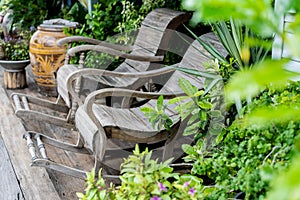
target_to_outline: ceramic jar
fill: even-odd
[[[64,27],[72,27],[64,22],[67,20],[57,19],[54,20],[48,20],[39,26],[37,31],[33,35],[30,41],[30,60],[34,77],[38,87],[39,92],[44,95],[49,96],[57,96],[56,73],[59,68],[64,64],[64,62],[66,51],[66,46],[60,47],[56,45],[56,41],[66,36],[63,32]]]

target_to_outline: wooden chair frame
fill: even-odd
[[[64,143],[53,139],[43,134],[31,131],[27,132],[24,136],[27,140],[28,147],[32,157],[32,165],[50,168],[75,177],[84,178],[86,171],[78,169],[54,162],[47,157],[43,142],[65,150],[94,155],[95,160],[94,164],[94,168],[97,172],[100,167],[107,167],[105,163],[105,156],[112,152],[121,150],[119,146],[117,149],[108,147],[108,139],[115,139],[135,143],[147,143],[150,147],[154,145],[153,149],[162,148],[163,152],[161,156],[161,160],[166,160],[174,156],[174,144],[176,140],[183,132],[187,124],[188,118],[182,121],[178,118],[169,131],[164,130],[158,130],[154,128],[148,128],[151,126],[140,127],[140,124],[150,123],[144,119],[139,123],[136,118],[130,118],[132,112],[136,116],[142,116],[136,112],[138,108],[129,108],[126,106],[119,108],[115,108],[98,104],[99,99],[114,96],[120,96],[130,98],[134,97],[146,99],[156,99],[162,95],[164,99],[168,99],[183,95],[183,93],[177,83],[178,78],[184,77],[192,82],[192,84],[202,90],[203,78],[190,75],[177,71],[171,67],[166,67],[161,69],[149,72],[129,73],[122,74],[123,78],[132,77],[147,78],[173,72],[172,76],[163,87],[160,92],[145,92],[120,88],[107,88],[98,90],[91,93],[86,97],[84,103],[80,105],[76,112],[75,123],[80,137],[76,145]],[[188,49],[179,65],[186,68],[204,70],[202,64],[212,59],[208,54],[204,53],[205,49],[196,40]],[[77,80],[79,74],[73,76],[68,85],[68,89],[71,95],[76,94],[73,81]],[[37,154],[32,139],[35,139],[39,150]],[[116,72],[104,72],[110,75],[121,76]],[[217,40],[214,41],[218,48],[224,49]],[[117,176],[109,174],[105,178],[117,178]],[[149,105],[156,106],[149,102],[144,105]],[[211,34],[206,34],[212,40]],[[174,111],[170,110],[170,114],[173,115]],[[130,115],[124,115],[125,111]],[[83,76],[84,72],[79,75]]]
[[[84,68],[84,56],[82,53],[80,57],[79,65],[72,65],[68,64],[70,57],[74,55],[75,53],[90,50],[95,50],[107,53],[113,56],[117,56],[129,60],[129,62],[134,62],[149,63],[149,67],[153,63],[161,62],[164,58],[165,51],[159,48],[165,48],[168,42],[168,33],[166,30],[170,29],[174,30],[181,24],[187,21],[191,17],[190,13],[175,11],[168,9],[160,8],[162,9],[156,9],[149,13],[145,18],[141,26],[151,35],[151,30],[157,31],[154,27],[158,25],[162,41],[154,41],[156,46],[154,52],[145,56],[145,53],[139,54],[136,52],[137,46],[127,46],[119,45],[80,36],[73,36],[64,38],[58,41],[58,45],[64,45],[71,42],[81,41],[90,43],[94,45],[83,45],[69,49],[65,61],[65,65],[58,70],[57,81],[59,96],[55,102],[50,101],[39,98],[33,96],[20,93],[13,93],[11,96],[16,115],[22,119],[23,123],[30,127],[30,121],[40,121],[44,123],[54,124],[63,127],[70,129],[75,128],[74,123],[74,118],[78,103],[80,103],[84,100],[71,96],[65,84],[68,80],[69,75],[67,70],[71,70]],[[56,115],[48,114],[43,112],[40,110],[35,110],[35,106],[41,106],[59,113]],[[81,86],[81,78],[77,78],[75,85],[76,95],[79,95],[79,91]],[[137,80],[133,85],[142,85]],[[119,71],[120,75],[124,72],[128,71],[124,68],[123,71]],[[80,102],[73,101],[73,98],[77,99]],[[106,87],[114,87],[113,85],[109,85]],[[154,22],[152,19],[158,20]],[[132,51],[129,53],[125,52],[127,51]]]

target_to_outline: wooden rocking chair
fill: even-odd
[[[71,74],[84,67],[84,58],[83,53],[80,57],[79,65],[74,65],[68,64],[70,54],[73,55],[77,52],[87,51],[89,47],[93,48],[96,44],[99,51],[107,53],[113,56],[118,56],[126,59],[115,71],[127,73],[139,71],[145,71],[154,69],[155,63],[162,61],[164,56],[166,47],[169,42],[169,34],[168,30],[175,30],[181,24],[190,19],[191,14],[167,9],[156,9],[148,14],[143,21],[134,44],[135,45],[129,47],[115,44],[110,44],[106,42],[84,37],[77,36],[67,37],[62,39],[57,43],[60,45],[76,41],[88,42],[95,45],[82,45],[69,50],[65,60],[65,65],[58,70],[57,79],[57,87],[59,95],[56,102],[54,102],[28,95],[14,92],[11,96],[16,115],[21,118],[24,124],[30,127],[30,121],[39,121],[56,125],[67,128],[74,128],[74,116],[77,108],[77,104],[70,95],[66,87]],[[139,78],[129,79],[122,82],[117,78],[114,78],[105,80],[104,87],[120,87],[136,89],[145,82],[139,83]],[[81,84],[81,77],[75,83],[76,95],[79,95]],[[83,101],[84,99],[75,98],[79,101]],[[48,113],[43,112],[46,108]],[[130,53],[123,52],[130,50]],[[126,82],[132,84],[123,84]]]
[[[176,111],[170,108],[166,111],[175,122],[170,131],[162,130],[152,127],[148,120],[140,110],[142,106],[155,107],[157,102],[156,100],[161,94],[166,99],[175,97],[183,93],[178,84],[178,78],[185,78],[200,89],[202,88],[204,79],[187,74],[179,71],[175,71],[173,67],[167,67],[153,71],[157,72],[139,72],[132,74],[125,74],[124,78],[152,76],[173,72],[171,76],[158,93],[137,91],[133,90],[118,88],[108,88],[95,91],[89,94],[82,105],[76,110],[75,122],[80,138],[77,145],[71,145],[54,140],[40,133],[29,131],[23,137],[27,139],[28,146],[32,157],[32,166],[39,166],[49,168],[79,178],[85,178],[86,170],[73,168],[56,162],[47,157],[43,142],[62,149],[76,152],[90,154],[94,156],[95,160],[94,167],[98,171],[100,167],[107,166],[106,162],[113,158],[112,156],[118,155],[122,156],[122,152],[128,152],[121,147],[113,148],[110,144],[116,144],[115,140],[120,141],[120,145],[127,143],[133,144],[133,147],[137,143],[156,148],[162,150],[162,155],[159,157],[165,160],[174,156],[174,145],[177,140],[186,126],[186,121],[181,122]],[[203,64],[212,59],[209,54],[196,40],[188,49],[178,66],[191,69],[204,70]],[[140,107],[132,108],[116,108],[96,103],[99,99],[109,97],[107,96],[137,97],[150,100],[147,103]],[[206,37],[219,49],[224,49],[213,34],[207,34]],[[72,84],[68,86],[71,94],[76,93]],[[35,151],[33,139],[36,139],[39,151]],[[112,178],[108,174],[105,178]],[[114,140],[114,143],[109,142]]]

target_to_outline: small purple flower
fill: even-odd
[[[30,28],[30,32],[32,32],[36,31],[36,27],[32,26]]]
[[[193,186],[192,189],[191,187],[188,193],[189,194],[192,196],[194,196],[194,195],[196,191]]]
[[[190,181],[188,181],[184,183],[183,186],[184,188],[188,187],[188,186],[190,183]]]
[[[158,184],[160,192],[163,191],[167,192],[167,188],[160,182],[158,182]]]
[[[161,198],[155,195],[155,197],[154,195],[151,199],[150,197],[150,200],[161,200]]]

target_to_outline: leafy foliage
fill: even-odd
[[[8,8],[13,10],[14,12],[14,17],[15,21],[19,23],[22,29],[27,30],[31,27],[36,27],[41,24],[46,19],[51,19],[59,17],[63,17],[64,11],[66,9],[68,9],[64,1],[60,0],[49,0],[45,1],[41,0],[10,0],[6,3],[8,3]],[[59,11],[61,12],[56,12]]]
[[[101,172],[100,170],[98,179],[95,179],[95,175],[94,171],[87,174],[87,181],[86,194],[77,193],[78,197],[83,200],[88,199],[102,200],[111,199],[134,199],[139,200],[148,199],[155,200],[186,199],[197,199],[202,198],[201,190],[204,188],[201,185],[202,180],[192,175],[180,175],[173,172],[173,168],[169,166],[171,160],[159,163],[158,160],[151,159],[152,153],[147,150],[147,149],[141,153],[137,145],[132,155],[127,158],[121,166],[121,174],[120,178],[122,182],[119,186],[110,185],[110,188],[105,188],[105,183],[101,176]]]
[[[279,16],[285,11],[289,9],[298,2],[296,0],[292,0],[287,2],[281,1],[282,8],[281,12],[275,13],[273,5],[271,0],[266,0],[258,2],[254,0],[243,0],[238,3],[234,0],[225,0],[227,1],[219,0],[214,1],[206,0],[201,1],[189,0],[185,0],[183,1],[185,9],[191,9],[196,11],[194,18],[195,22],[199,22],[200,20],[204,20],[210,22],[215,21],[227,21],[231,19],[231,18],[239,20],[244,24],[251,28],[256,33],[263,36],[270,36],[274,33],[277,33]]]
[[[160,96],[157,101],[157,104],[156,109],[155,109],[149,107],[145,107],[141,108],[141,111],[144,112],[146,117],[149,117],[149,122],[152,124],[153,128],[157,125],[158,126],[157,129],[160,130],[161,130],[163,125],[166,130],[170,130],[170,128],[173,123],[173,122],[170,117],[166,114],[165,113],[165,109],[167,108],[167,104],[164,104],[164,100],[163,96]]]
[[[103,178],[96,178],[95,172],[94,168],[90,173],[87,173],[86,182],[87,185],[85,190],[86,192],[85,194],[81,193],[76,193],[80,200],[87,200],[91,199],[96,200],[101,200],[99,199],[105,200],[109,199],[106,190],[106,186],[105,182]],[[98,175],[97,177],[101,177],[102,173],[102,170],[99,170]]]
[[[298,105],[285,100],[290,98],[297,102],[297,96],[293,95],[296,91],[295,86],[293,91],[286,89],[281,96],[284,101],[277,102],[273,99],[279,100],[278,95],[274,93],[272,98],[269,93],[262,92],[267,88],[275,89],[281,89],[294,74],[287,72],[284,68],[284,64],[288,61],[271,61],[267,60],[253,67],[253,70],[243,71],[238,72],[231,78],[226,88],[227,101],[239,103],[240,116],[245,118],[239,119],[225,132],[219,136],[221,143],[220,152],[216,151],[204,158],[202,163],[209,162],[208,165],[202,166],[197,169],[208,176],[213,178],[216,181],[218,188],[214,191],[218,198],[228,196],[227,186],[231,187],[231,191],[245,191],[247,199],[261,199],[266,195],[266,191],[270,190],[269,183],[273,181],[274,174],[278,173],[289,165],[293,154],[293,144],[298,136],[299,124],[290,120],[297,120]],[[245,0],[238,3],[232,0],[224,1],[201,1],[185,0],[185,6],[196,10],[197,14],[194,20],[203,20],[211,22],[216,22],[219,20],[229,20],[232,18],[247,26],[255,33],[261,36],[271,36],[275,33],[284,40],[291,52],[291,58],[299,56],[299,51],[294,47],[299,46],[299,29],[295,27],[299,24],[299,0],[293,0],[288,1],[278,0],[278,7],[274,13],[272,1],[259,1]],[[275,184],[276,191],[271,192],[270,197],[278,197],[283,199],[290,198],[299,198],[294,189],[300,183],[294,182],[286,182],[287,185],[281,188],[283,182],[277,182]],[[295,20],[289,28],[295,35],[291,37],[287,37],[285,32],[280,29],[280,17],[284,15],[290,9],[296,11]],[[247,101],[249,107],[242,107],[241,99]],[[246,128],[250,124],[255,126],[243,130],[246,121]],[[290,172],[296,176],[293,166],[291,166]],[[257,96],[263,99],[257,104]],[[193,148],[188,148],[191,156],[196,154],[191,154]],[[250,148],[255,148],[254,155]],[[290,191],[292,195],[288,196],[287,191]],[[226,152],[226,146],[231,150]],[[225,173],[218,174],[225,169]],[[254,135],[249,135],[249,130]],[[263,129],[255,129],[258,126]],[[283,180],[280,176],[277,180]],[[254,102],[250,103],[251,97]],[[230,186],[233,181],[235,185]],[[255,105],[250,109],[250,105]],[[213,161],[209,161],[212,156]],[[248,154],[252,156],[247,158]],[[236,129],[232,129],[235,125]]]
[[[283,66],[286,61],[272,61],[268,59],[262,62],[253,62],[252,69],[236,71],[234,76],[229,76],[228,86],[226,86],[227,101],[232,102],[239,102],[239,116],[231,116],[235,114],[228,112],[225,120],[227,127],[222,129],[215,136],[216,141],[212,148],[204,148],[201,141],[192,146],[187,144],[183,145],[183,149],[187,155],[184,160],[193,164],[192,174],[202,178],[203,182],[193,186],[202,193],[196,193],[197,199],[226,199],[235,198],[242,193],[246,199],[262,199],[266,196],[270,199],[277,199],[298,198],[300,193],[296,190],[299,186],[298,174],[299,157],[295,156],[295,161],[291,163],[293,156],[300,153],[294,149],[294,143],[299,148],[299,135],[300,123],[294,120],[300,119],[296,115],[299,111],[299,83],[285,83],[295,74],[285,71]],[[201,1],[185,0],[184,5],[188,8],[196,10],[195,20],[203,19],[208,22],[219,23],[219,20],[228,21],[234,19],[236,23],[240,23],[250,28],[255,34],[260,36],[257,41],[250,37],[245,37],[246,48],[237,49],[233,54],[240,55],[241,64],[249,64],[251,56],[264,58],[265,54],[261,54],[260,50],[252,52],[247,46],[254,42],[256,45],[258,41],[267,46],[261,38],[270,37],[275,33],[285,39],[286,35],[278,29],[279,25],[279,17],[287,10],[292,9],[299,11],[300,0],[279,0],[281,7],[278,12],[274,13],[272,0],[257,1],[245,0],[238,2],[231,0]],[[177,103],[184,100],[181,106],[185,106],[183,111],[179,110],[184,117],[191,115],[191,118],[199,120],[201,108],[199,101],[205,100],[211,104],[205,111],[207,120],[211,120],[213,115],[209,115],[211,108],[222,110],[219,106],[214,104],[214,100],[219,101],[211,89],[215,79],[210,77],[206,83],[206,90],[197,92],[193,86],[182,80],[181,86],[189,98],[184,99],[179,97],[173,101]],[[292,56],[298,56],[300,51],[295,51],[299,45],[299,14],[296,14],[294,23],[290,26],[296,36],[286,40],[292,51]],[[169,192],[172,187],[160,180],[157,188],[164,192]],[[241,47],[238,34],[232,34],[233,42],[228,42],[237,47]],[[133,177],[137,170],[128,170],[131,171],[129,185],[136,181]],[[164,103],[156,106],[161,114]],[[151,198],[156,199],[162,199],[155,193]],[[222,64],[221,75],[227,72]],[[179,179],[175,179],[171,182],[174,187]],[[143,184],[151,183],[152,179],[147,179]],[[207,134],[210,129],[206,128],[203,135]],[[274,178],[282,172],[286,172],[278,178]],[[152,115],[157,114],[158,110],[153,110]],[[197,124],[195,128],[199,130],[201,125]],[[193,106],[194,110],[188,110],[189,106]],[[222,27],[226,30],[227,26],[223,23]],[[131,191],[136,189],[125,186]],[[231,26],[231,31],[237,27]],[[198,75],[204,75],[200,71]],[[256,123],[263,119],[262,123]],[[150,187],[152,192],[156,190]],[[166,195],[161,197],[168,199]],[[247,104],[241,101],[246,100]],[[188,104],[188,100],[193,103]],[[216,116],[220,116],[218,111]],[[135,165],[130,165],[131,169]],[[141,192],[140,187],[137,191]]]
[[[245,127],[241,125],[240,120],[237,120],[219,135],[217,140],[219,141],[218,145],[210,151],[204,151],[199,145],[191,146],[185,145],[184,151],[189,155],[185,159],[186,162],[193,162],[193,168],[192,172],[203,177],[204,182],[214,185],[214,190],[207,194],[209,198],[214,199],[227,198],[231,198],[235,196],[237,192],[241,191],[246,194],[246,199],[261,199],[266,196],[266,191],[270,190],[270,184],[274,176],[282,170],[287,168],[294,153],[293,146],[299,137],[300,123],[293,121],[282,123],[270,123],[262,129],[257,129],[256,125]],[[253,100],[253,102],[243,109],[245,113],[249,112],[259,106],[273,106],[276,104],[288,103],[293,104],[299,96],[298,91],[299,83],[293,83],[286,88],[279,91],[266,90],[259,98]]]
[[[15,61],[20,60],[25,60],[29,59],[29,38],[24,35],[25,37],[20,36],[24,34],[21,34],[21,35],[16,38],[10,38],[6,40],[1,39],[0,42],[0,46],[2,53],[3,51],[3,57],[0,59],[7,60],[11,60]]]

